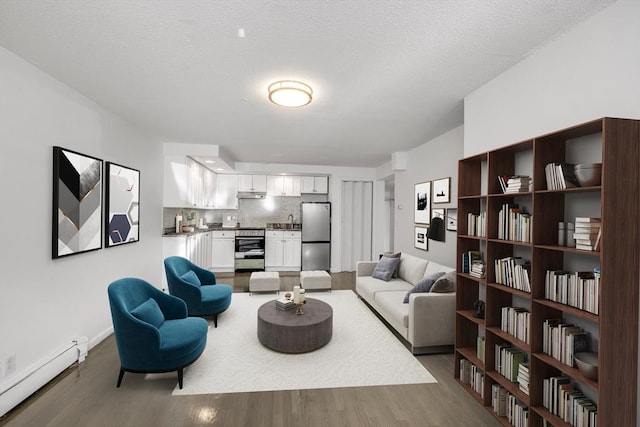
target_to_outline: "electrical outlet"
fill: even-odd
[[[15,371],[16,369],[16,354],[14,353],[10,353],[12,354],[7,355],[4,362],[5,366],[5,375],[9,375]]]

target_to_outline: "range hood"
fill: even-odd
[[[237,198],[240,199],[263,199],[267,196],[265,192],[238,192],[237,194]]]

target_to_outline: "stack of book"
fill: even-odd
[[[519,366],[518,376],[517,379],[520,390],[525,394],[529,395],[529,363],[521,363]]]
[[[601,232],[601,218],[591,217],[576,217],[575,222],[574,238],[576,243],[576,248],[578,249],[590,251],[599,251]]]
[[[563,163],[548,163],[545,168],[545,176],[548,190],[560,190],[570,188],[578,187],[580,186],[574,172],[575,168],[575,164]]]
[[[503,204],[498,214],[498,239],[526,242],[531,242],[531,214],[526,211],[526,208],[517,206],[519,204]]]
[[[593,272],[586,271],[580,272],[570,272],[562,270],[547,270],[545,280],[545,298],[550,300],[571,306],[595,314],[599,314],[599,300],[600,272],[599,268],[595,268]]]
[[[474,366],[469,360],[465,359],[461,359],[459,365],[460,363],[459,371],[460,381],[464,384],[471,384],[471,367]]]
[[[498,180],[503,193],[507,194],[512,193],[516,193],[529,192],[530,188],[531,178],[526,175],[515,175],[510,177],[504,176],[498,176]]]
[[[467,216],[467,225],[468,235],[472,236],[485,237],[486,235],[486,226],[485,228],[486,220],[486,212],[482,212],[478,215],[470,213]]]
[[[565,422],[573,426],[590,427],[597,427],[597,406],[585,395],[580,390],[575,384],[570,383],[570,378],[565,376],[557,376],[543,379],[543,405],[548,411],[562,419]]]
[[[283,297],[276,299],[276,307],[279,309],[284,311],[292,309],[296,307],[296,305],[293,301],[292,299],[287,299]]]
[[[474,365],[471,365],[471,381],[470,385],[472,389],[482,397],[484,397],[484,373],[481,369]]]
[[[530,312],[524,308],[510,307],[504,306],[501,310],[501,330],[527,343],[530,343]]]
[[[471,266],[475,263],[482,260],[482,253],[479,251],[470,251],[462,254],[462,272],[469,274],[471,273]]]
[[[500,343],[495,345],[495,363],[496,371],[502,375],[510,381],[516,382],[520,364],[525,362],[526,357],[524,352],[507,343]]]
[[[575,367],[574,354],[581,352],[589,351],[588,334],[579,327],[569,323],[565,323],[559,319],[546,319],[543,324],[543,352],[557,360],[571,367]]]
[[[506,403],[507,393],[506,389],[498,384],[492,384],[491,388],[492,396],[492,406],[493,410],[497,416],[506,416]]]
[[[526,292],[531,292],[529,274],[531,267],[530,261],[517,257],[510,256],[505,258],[497,259],[494,262],[495,278],[496,283],[511,287]]]
[[[516,396],[510,393],[507,393],[507,415],[506,413],[507,420],[512,426],[517,427],[528,427],[529,423],[529,414],[528,407],[524,404],[518,400]]]
[[[470,275],[477,278],[484,278],[485,276],[485,265],[484,261],[478,260],[472,263],[470,271]]]

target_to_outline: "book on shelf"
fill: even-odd
[[[469,274],[471,273],[471,267],[474,263],[478,262],[482,262],[482,251],[469,251],[462,254],[462,272]]]
[[[507,194],[511,193],[530,192],[530,186],[531,178],[526,175],[519,175],[507,176],[501,175],[503,176],[498,176],[498,181],[500,185],[502,192]]]
[[[530,276],[531,263],[527,260],[525,260],[520,257],[513,257],[508,257],[494,260],[494,266],[495,282],[507,286],[526,292],[531,292],[529,276]]]
[[[555,163],[548,163],[545,167],[545,176],[548,190],[560,190],[570,188],[579,187],[580,185],[575,175],[574,169],[575,165],[569,163],[557,162]]]
[[[477,337],[476,350],[476,354],[479,360],[481,360],[484,364],[485,360],[485,349],[486,341],[485,336],[479,336]]]
[[[486,212],[482,212],[479,214],[468,213],[467,218],[467,234],[471,236],[486,237]]]
[[[577,227],[580,224],[601,224],[601,218],[597,217],[575,217],[575,223]]]
[[[485,264],[484,262],[480,260],[475,260],[477,261],[473,261],[469,274],[474,277],[479,278],[484,278],[485,276]]]
[[[517,383],[518,381],[519,389],[525,394],[529,395],[529,363],[525,362],[520,364],[518,369]]]

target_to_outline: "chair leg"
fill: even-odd
[[[214,314],[214,327],[217,328],[217,314]]]
[[[120,370],[117,383],[117,388],[119,388],[121,384],[125,371],[121,366]]]
[[[177,372],[178,374],[178,380],[179,388],[182,389],[183,387],[183,368],[179,368]]]

